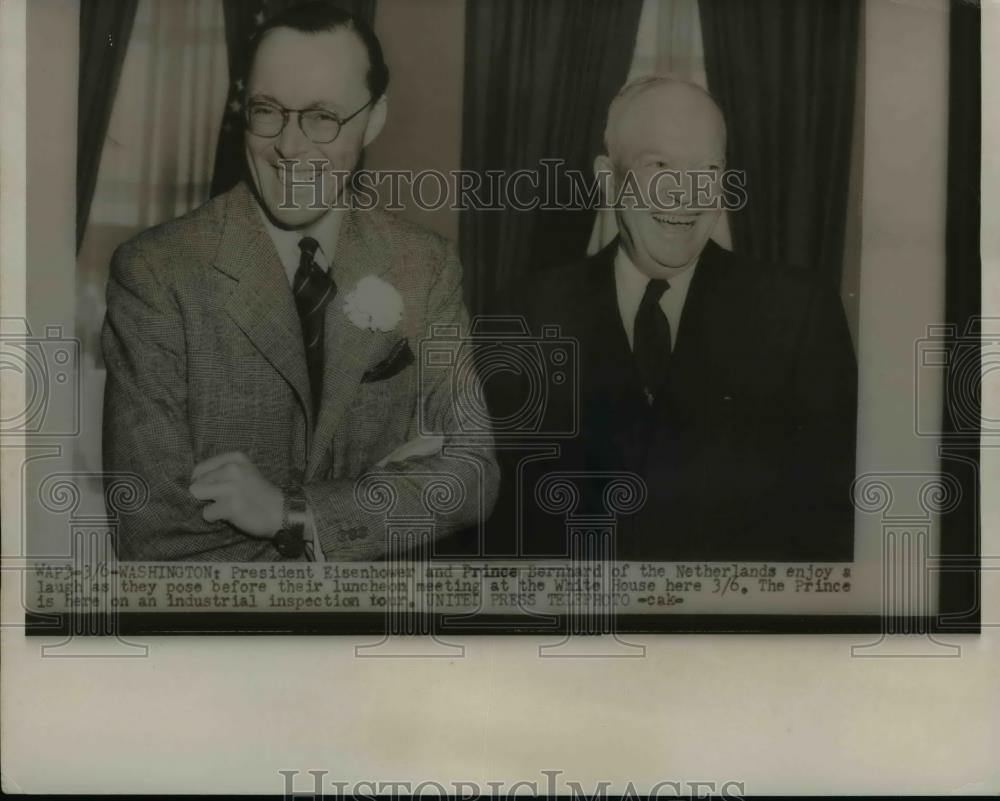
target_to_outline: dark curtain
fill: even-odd
[[[79,83],[78,94],[76,247],[79,252],[85,231],[98,175],[99,167],[114,101],[139,0],[81,0],[80,9]]]
[[[946,571],[941,574],[941,610],[954,616],[952,622],[960,631],[980,622],[978,584],[970,579],[970,573],[979,569],[980,539],[979,498],[983,488],[979,481],[979,435],[981,408],[981,352],[979,343],[981,302],[980,207],[981,116],[981,11],[978,3],[967,0],[952,0],[950,16],[949,123],[946,239],[946,320],[957,333],[948,343],[950,368],[945,395],[942,446],[942,472],[958,480],[963,492],[954,509],[941,515],[942,554],[964,562],[964,570]]]
[[[594,157],[602,151],[603,130],[609,103],[624,82],[633,56],[642,0],[546,0],[476,0],[467,4],[462,168],[485,175],[486,170],[503,170],[508,176],[517,169],[540,170],[541,159],[564,159],[566,168],[580,170],[590,181]],[[473,314],[496,308],[498,298],[518,284],[518,278],[542,266],[576,259],[585,253],[595,214],[587,209],[521,211],[510,209],[491,211],[462,210],[460,218],[460,249],[466,276],[466,299]]]
[[[217,147],[211,192],[215,196],[233,187],[242,175],[244,163],[243,144],[243,124],[241,108],[242,90],[246,75],[249,44],[257,30],[273,15],[305,0],[223,0],[230,81],[230,88]],[[337,0],[335,5],[362,18],[370,24],[374,24],[375,0]]]
[[[708,86],[725,113],[729,132],[728,168],[746,171],[748,202],[745,208],[730,215],[734,250],[757,258],[819,270],[839,286],[842,267],[852,140],[860,13],[860,0],[699,0]]]

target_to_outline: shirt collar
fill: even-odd
[[[625,286],[634,291],[637,290],[640,296],[651,278],[637,267],[628,255],[623,245],[619,244],[615,258],[615,268]],[[684,296],[700,261],[701,255],[694,264],[680,273],[668,279],[670,290],[675,296]]]
[[[329,269],[335,254],[343,217],[344,209],[336,207],[331,209],[315,222],[305,228],[290,230],[280,228],[274,224],[258,203],[258,210],[263,221],[265,229],[274,244],[282,264],[289,276],[293,276],[299,265],[301,253],[299,243],[303,237],[311,237],[319,243],[319,247],[314,258],[317,264],[324,269]]]

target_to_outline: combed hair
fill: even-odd
[[[370,25],[362,18],[344,10],[328,0],[310,0],[286,8],[267,20],[252,39],[242,71],[244,79],[248,78],[257,50],[266,34],[276,29],[286,28],[305,33],[320,33],[346,29],[354,31],[362,41],[367,52],[369,63],[366,81],[373,103],[381,98],[387,90],[389,82],[389,72],[380,42]]]

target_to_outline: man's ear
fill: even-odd
[[[362,146],[366,147],[378,137],[385,124],[387,116],[387,97],[384,93],[374,105],[369,115]]]
[[[608,206],[612,204],[617,193],[617,182],[615,176],[614,166],[609,156],[601,154],[596,157],[594,163],[594,172],[600,192],[601,201]]]

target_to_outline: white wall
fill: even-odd
[[[948,64],[948,0],[925,0],[909,3],[869,0],[865,6],[865,111],[860,294],[860,402],[858,470],[936,470],[936,441],[914,436],[913,388],[916,380],[914,349],[930,325],[944,319]],[[932,385],[917,400],[926,419],[940,419],[941,387]]]
[[[461,167],[465,10],[465,0],[377,0],[375,29],[383,45],[384,54],[391,72],[389,92],[389,115],[385,129],[366,153],[366,166],[371,169],[437,170],[446,174]],[[403,198],[409,207],[400,215],[458,241],[458,212],[445,207],[434,211],[420,209]],[[426,189],[428,199],[435,199],[435,182],[428,182]]]

